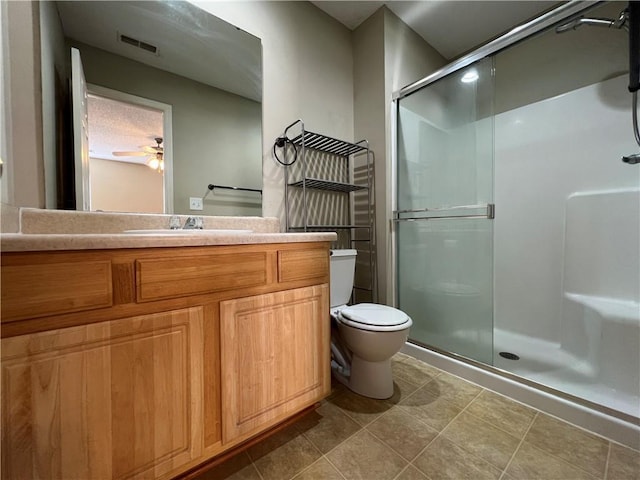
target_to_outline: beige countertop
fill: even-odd
[[[0,235],[0,251],[5,252],[108,249],[135,248],[180,247],[201,246],[304,242],[335,241],[337,237],[336,233],[331,232],[315,233],[255,233],[233,234],[219,234],[212,230],[206,233],[202,231],[196,234],[188,232],[156,235],[152,234],[130,234],[120,233],[98,234],[29,234],[13,233]]]

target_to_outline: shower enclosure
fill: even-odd
[[[629,31],[621,12],[627,3],[614,2],[589,6],[572,1],[518,31],[501,38],[396,94],[396,177],[395,234],[398,307],[407,312],[414,321],[409,341],[500,369],[637,424],[640,414],[640,166],[621,161],[640,150],[634,138],[629,80]]]

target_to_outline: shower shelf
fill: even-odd
[[[325,180],[306,177],[307,178],[289,184],[290,186],[299,187],[303,187],[320,190],[335,191],[344,192],[348,193],[349,192],[367,189],[367,186],[361,186],[353,184]]]
[[[305,147],[344,157],[347,157],[355,153],[368,151],[368,143],[365,139],[356,143],[352,143],[308,131],[304,131],[291,141],[297,145],[302,145],[304,140]]]
[[[377,301],[373,240],[375,231],[372,204],[373,168],[373,156],[366,139],[353,143],[306,130],[301,119],[284,128],[284,136],[292,140],[284,145],[285,158],[297,157],[297,161],[286,165],[284,175],[286,228],[290,232],[334,231],[338,232],[338,240],[334,244],[334,248],[356,248],[363,261],[358,261],[356,277],[367,279],[368,285],[353,286],[359,293],[369,292],[367,300]],[[334,201],[339,205],[335,210],[325,211]],[[316,218],[321,213],[322,220]],[[353,301],[363,301],[355,297]]]

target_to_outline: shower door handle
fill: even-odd
[[[485,205],[467,205],[448,207],[429,208],[406,210],[399,210],[393,212],[394,217],[393,222],[441,219],[476,219],[480,218],[495,219],[495,204],[490,203]],[[474,211],[476,212],[450,215],[445,213],[453,210],[454,211]]]

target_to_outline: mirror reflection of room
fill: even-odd
[[[43,128],[55,142],[53,147],[45,150],[47,207],[128,212],[194,214],[192,199],[201,199],[200,215],[262,215],[261,193],[226,190],[208,191],[208,184],[236,186],[258,190],[262,189],[262,96],[261,49],[260,40],[185,2],[99,2],[42,2],[40,23],[49,48],[42,53],[43,95],[56,113],[44,122]],[[66,88],[72,75],[70,57],[72,47],[78,50],[86,83],[88,138],[88,153],[74,151],[73,138],[83,135],[76,130],[68,104],[72,93]],[[89,199],[82,205],[78,199],[78,185],[82,176],[88,177]],[[89,159],[84,166],[77,160],[86,154]],[[112,106],[106,113],[100,106]]]
[[[88,128],[89,150],[90,198],[91,209],[97,211],[156,213],[165,213],[165,163],[171,160],[164,152],[165,135],[163,125],[164,111],[144,104],[145,99],[133,96],[124,97],[120,96],[120,100],[89,92],[88,99]],[[121,92],[112,91],[116,96]],[[170,110],[170,106],[165,104],[165,108]]]

